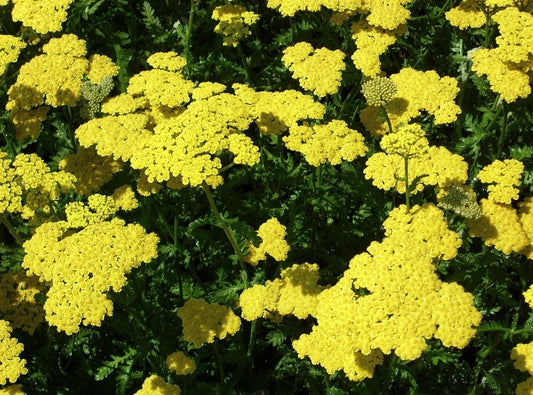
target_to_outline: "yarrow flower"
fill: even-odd
[[[377,76],[362,84],[361,91],[365,98],[369,106],[373,106],[378,107],[386,105],[392,98],[396,94],[397,90],[396,86],[391,79],[386,77]]]
[[[106,315],[112,315],[113,305],[107,294],[111,289],[118,293],[126,282],[126,276],[133,268],[150,261],[157,256],[158,237],[152,233],[148,235],[140,225],[128,224],[117,218],[111,220],[93,223],[76,232],[67,221],[52,222],[46,223],[37,228],[31,239],[25,242],[23,246],[26,252],[22,266],[31,274],[39,276],[40,280],[49,282],[50,286],[44,306],[46,321],[61,331],[71,334],[77,332],[80,324],[99,326]]]
[[[258,237],[262,240],[259,246],[255,247],[253,244],[249,244],[249,252],[245,259],[254,266],[258,264],[258,262],[266,259],[266,254],[268,254],[278,261],[282,261],[286,259],[290,247],[285,239],[286,235],[286,227],[279,222],[276,218],[271,218],[260,226],[257,232]]]
[[[165,382],[163,378],[157,375],[151,375],[145,379],[141,389],[137,391],[134,395],[180,395],[181,391],[179,386],[171,384]]]
[[[511,354],[511,359],[514,360],[514,367],[523,372],[528,372],[530,376],[527,380],[518,384],[515,390],[515,395],[527,395],[533,393],[533,342],[525,344],[521,343],[512,349]],[[527,291],[523,293],[525,300],[533,310],[533,287],[530,287]]]
[[[427,347],[426,340],[433,337],[441,340],[444,346],[465,347],[476,332],[474,328],[481,322],[481,315],[473,305],[473,295],[464,291],[460,284],[440,282],[435,272],[434,260],[451,259],[456,256],[461,240],[459,236],[448,229],[442,212],[432,204],[414,207],[407,214],[404,206],[393,209],[384,224],[385,236],[382,242],[373,242],[364,253],[357,255],[351,260],[349,268],[335,285],[322,291],[317,297],[318,301],[314,315],[317,321],[310,334],[303,335],[292,343],[300,358],[309,357],[313,363],[322,365],[330,374],[342,369],[350,380],[360,380],[372,376],[374,367],[383,361],[383,354],[388,354],[392,351],[404,360],[417,359]]]
[[[481,208],[477,202],[477,197],[474,191],[469,187],[465,185],[452,185],[442,190],[442,194],[437,198],[439,199],[438,206],[443,209],[452,211],[457,214],[465,218],[475,220],[479,218],[482,214]]]
[[[210,304],[202,298],[200,299],[190,298],[182,307],[178,309],[178,317],[180,317],[183,323],[183,337],[185,341],[193,344],[196,348],[200,347],[204,343],[213,343],[215,338],[224,339],[226,336],[235,334],[239,330],[241,322],[240,318],[234,314],[232,310],[224,306],[215,303]]]
[[[306,122],[301,126],[294,126],[289,129],[289,135],[282,138],[287,148],[302,153],[308,163],[314,166],[318,166],[323,163],[328,162],[334,165],[340,164],[342,160],[351,161],[360,156],[364,156],[368,149],[364,143],[364,137],[357,131],[349,128],[345,122],[341,120],[333,120],[326,124],[309,126]]]
[[[13,0],[12,17],[13,21],[21,21],[26,26],[30,27],[41,34],[60,31],[62,28],[62,23],[67,19],[67,11],[71,4],[75,0],[41,0],[37,1],[31,0]]]
[[[441,77],[434,71],[418,71],[411,68],[403,68],[400,72],[389,77],[397,89],[396,93],[390,101],[384,106],[394,130],[401,124],[405,124],[420,115],[423,110],[433,115],[435,124],[449,123],[455,121],[461,110],[459,106],[455,104],[454,100],[459,91],[456,79],[447,76]],[[360,116],[361,120],[367,129],[375,136],[384,135],[390,131],[385,120],[379,117],[380,107],[370,106],[361,111]]]
[[[229,4],[226,5],[218,6],[213,10],[212,17],[214,20],[219,21],[214,30],[216,34],[221,34],[223,37],[223,45],[236,47],[243,38],[251,34],[251,32],[248,27],[256,23],[260,16],[239,5]]]
[[[13,329],[20,328],[32,335],[38,326],[44,319],[44,311],[42,305],[36,301],[37,295],[45,293],[45,288],[44,284],[40,283],[36,277],[26,275],[24,270],[20,269],[15,271],[3,274],[0,278],[0,318],[9,321]]]
[[[7,381],[13,383],[17,380],[19,376],[27,373],[26,364],[26,360],[19,357],[24,348],[23,344],[18,342],[16,338],[11,337],[12,329],[8,321],[0,320],[0,385],[5,385]]]
[[[263,285],[255,285],[243,291],[239,299],[239,306],[242,310],[241,315],[244,319],[251,321],[260,318],[267,318],[278,321],[282,316],[289,315],[293,315],[301,319],[305,319],[310,315],[314,315],[318,296],[324,287],[317,285],[319,278],[319,268],[317,264],[303,263],[305,264],[295,264],[281,272],[280,278],[272,281],[268,281]]]
[[[85,148],[81,146],[76,153],[67,155],[59,162],[59,168],[62,170],[72,174],[76,177],[76,193],[87,196],[96,191],[107,182],[111,180],[114,174],[121,170],[123,164],[120,160],[116,160],[109,156],[102,157],[98,155],[94,147]]]
[[[0,76],[3,75],[8,65],[16,61],[21,50],[25,48],[27,44],[20,38],[9,35],[0,35]]]
[[[489,199],[499,203],[505,203],[509,204],[513,200],[517,200],[519,191],[518,186],[524,170],[524,166],[522,162],[514,159],[507,159],[503,161],[497,160],[481,169],[477,176],[480,181],[491,185],[488,186],[489,195]]]
[[[196,369],[196,365],[193,359],[188,357],[181,351],[177,351],[169,355],[166,359],[166,363],[169,369],[174,372],[178,375],[184,375],[191,374]]]
[[[337,92],[341,82],[342,72],[345,68],[345,64],[343,61],[345,54],[339,50],[332,51],[326,48],[314,49],[308,42],[300,42],[292,46],[286,48],[283,52],[282,62],[286,65],[292,73],[293,78],[298,79],[301,87],[307,90],[312,91],[318,96],[324,96],[328,94],[333,94]]]

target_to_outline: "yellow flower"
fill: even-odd
[[[183,336],[185,341],[193,344],[196,348],[200,347],[203,343],[213,343],[215,337],[223,339],[228,335],[233,335],[239,330],[241,322],[240,318],[234,314],[232,310],[216,303],[210,304],[203,299],[190,298],[178,311],[178,316],[183,320]]]
[[[46,33],[60,31],[62,28],[61,24],[67,19],[67,11],[73,0],[41,0],[37,1],[31,0],[13,0],[12,17],[13,21],[20,21],[26,26],[30,27],[39,33],[44,34]]]
[[[519,185],[524,169],[524,165],[520,161],[513,159],[507,159],[503,161],[497,160],[481,169],[477,176],[483,183],[492,184],[488,186],[489,195],[489,199],[495,202],[510,204],[512,200],[517,200],[519,191],[517,187]]]
[[[213,31],[223,36],[223,45],[236,47],[240,41],[245,37],[251,34],[251,31],[247,28],[256,23],[259,18],[259,15],[248,11],[243,7],[239,5],[228,4],[226,5],[218,6],[213,10],[212,17],[215,20],[219,22]]]
[[[23,42],[21,38],[8,35],[0,35],[0,76],[6,71],[7,65],[16,61],[21,50],[25,48],[27,44]]]
[[[118,293],[126,282],[126,275],[135,267],[156,257],[158,238],[154,233],[147,234],[141,226],[136,224],[126,225],[121,219],[115,218],[109,221],[98,222],[87,226],[76,233],[66,221],[45,223],[36,229],[31,239],[25,242],[23,246],[26,252],[22,265],[29,273],[39,276],[41,281],[49,282],[50,286],[44,306],[46,322],[60,330],[70,334],[77,332],[80,324],[99,326],[106,315],[111,316],[114,307],[107,294],[111,289]]]
[[[156,375],[152,375],[146,378],[141,389],[137,391],[134,395],[179,395],[181,392],[179,386],[167,383],[162,377]]]
[[[369,106],[373,106],[378,107],[386,105],[392,98],[396,94],[397,90],[396,86],[393,81],[389,78],[377,76],[362,84],[361,90]]]
[[[11,335],[12,328],[8,322],[4,320],[0,320],[0,385],[5,385],[7,381],[13,383],[17,380],[19,376],[27,373],[27,369],[25,368],[26,360],[19,357],[24,348],[23,344],[18,342],[16,338],[12,338]]]
[[[318,96],[324,96],[328,94],[333,94],[338,91],[342,77],[342,71],[346,68],[343,61],[345,54],[339,50],[332,51],[326,48],[314,49],[308,42],[300,42],[290,47],[287,47],[283,52],[282,62],[286,65],[292,73],[293,78],[298,79],[301,87],[307,90],[312,91]]]
[[[341,120],[333,120],[323,126],[319,124],[312,126],[305,124],[301,126],[294,126],[290,127],[288,136],[283,137],[286,147],[289,149],[300,152],[304,155],[307,162],[314,166],[318,166],[323,163],[328,162],[334,165],[340,164],[343,159],[347,161],[352,161],[359,156],[363,156],[368,149],[364,143],[364,137],[357,131],[349,128],[345,122]]]
[[[181,351],[177,351],[169,355],[166,359],[166,363],[170,370],[174,372],[179,375],[184,375],[191,374],[196,369],[196,365],[193,359],[188,357]]]
[[[246,257],[246,260],[254,266],[260,261],[266,259],[266,254],[271,255],[276,261],[282,261],[286,259],[290,247],[285,239],[286,235],[286,227],[279,222],[276,218],[272,218],[261,225],[258,230],[257,235],[263,240],[258,247],[256,247],[249,243],[249,253]]]
[[[33,276],[27,276],[24,270],[20,269],[16,271],[7,273],[0,277],[0,317],[10,322],[13,328],[20,328],[32,335],[37,327],[44,319],[44,311],[42,307],[35,299],[38,294],[46,292],[43,284],[39,282],[37,278]]]
[[[100,84],[105,77],[112,77],[118,75],[119,67],[115,64],[114,64],[110,58],[104,55],[94,54],[89,57],[88,71],[86,77],[96,84]]]
[[[399,127],[396,132],[388,134],[382,137],[380,144],[381,148],[388,154],[394,154],[399,155],[404,158],[418,158],[429,152],[429,144],[425,132],[419,124],[408,124]]]
[[[161,69],[169,71],[180,72],[182,71],[186,64],[186,59],[180,56],[174,52],[158,52],[151,55],[147,60],[148,64],[157,69]]]

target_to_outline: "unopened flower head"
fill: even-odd
[[[378,107],[386,105],[392,98],[396,94],[397,90],[396,86],[390,78],[378,76],[366,82],[362,85],[361,90],[369,106],[373,106]]]

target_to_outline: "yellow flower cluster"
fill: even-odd
[[[260,226],[256,234],[263,240],[257,248],[253,244],[249,244],[249,252],[246,258],[247,262],[248,262],[255,266],[258,262],[266,259],[266,253],[273,257],[277,261],[283,261],[287,258],[287,254],[290,249],[290,247],[285,239],[286,235],[286,227],[279,222],[276,218],[271,218]]]
[[[64,105],[75,105],[80,96],[82,76],[87,72],[89,61],[83,57],[86,52],[85,42],[72,34],[66,34],[58,38],[54,38],[42,47],[43,54],[35,57],[21,66],[16,82],[8,89],[9,99],[5,109],[11,110],[11,118],[15,126],[18,140],[28,137],[36,138],[40,130],[40,122],[36,119],[44,119],[48,108],[40,105],[46,104],[56,107]]]
[[[141,171],[138,187],[141,193],[148,194],[158,190],[158,183],[166,182],[169,188],[180,188],[188,185],[197,186],[205,181],[214,188],[222,183],[222,178],[219,174],[222,164],[218,156],[221,151],[227,150],[234,155],[233,162],[251,166],[259,161],[259,150],[248,136],[240,132],[246,130],[254,119],[252,103],[245,102],[239,95],[222,92],[226,89],[222,84],[201,84],[195,89],[193,82],[185,80],[178,70],[182,68],[184,60],[173,53],[156,53],[149,58],[149,62],[166,69],[155,69],[141,72],[131,78],[126,93],[110,99],[102,105],[102,111],[111,115],[88,121],[76,130],[76,135],[82,146],[87,147],[94,145],[99,156],[112,155],[115,160],[129,161],[132,167]]]
[[[6,153],[0,151],[0,214],[9,213],[13,214],[20,213],[25,220],[35,218],[37,213],[50,214],[52,203],[58,200],[61,194],[74,189],[76,178],[72,175],[64,171],[52,172],[42,159],[35,154],[18,154],[13,161],[8,159]]]
[[[487,246],[493,246],[506,254],[515,253],[522,253],[527,256],[530,251],[531,243],[521,221],[522,216],[526,222],[531,219],[527,218],[531,215],[528,210],[529,204],[521,205],[519,212],[510,204],[497,203],[493,200],[487,199],[481,199],[482,216],[476,220],[466,221],[470,229],[468,234],[472,237],[481,237]],[[533,258],[533,255],[527,257]]]
[[[70,228],[81,228],[101,222],[105,221],[115,214],[118,210],[128,211],[137,208],[138,203],[133,191],[128,185],[126,185],[117,189],[112,196],[107,196],[98,194],[89,195],[87,205],[80,201],[76,201],[68,203],[65,208],[66,220]]]
[[[453,122],[461,111],[460,107],[455,104],[454,100],[459,91],[456,79],[446,76],[441,78],[435,71],[418,71],[411,68],[403,68],[399,73],[391,75],[390,78],[398,90],[391,100],[384,106],[390,119],[393,129],[397,128],[401,124],[405,124],[425,111],[433,115],[435,124],[441,124]],[[361,120],[367,129],[375,136],[383,135],[389,132],[387,122],[379,117],[380,107],[370,106],[361,111],[360,116]]]
[[[475,327],[481,322],[481,314],[472,306],[473,296],[456,283],[442,283],[435,272],[434,260],[451,259],[456,256],[461,240],[457,234],[449,230],[442,211],[430,203],[420,207],[415,205],[408,214],[404,206],[394,209],[385,222],[385,238],[380,242],[373,242],[364,253],[357,255],[351,260],[349,268],[335,285],[322,291],[318,296],[318,304],[313,315],[317,321],[310,334],[303,335],[292,343],[300,358],[308,356],[313,363],[322,365],[330,374],[338,370],[344,370],[350,380],[360,380],[372,376],[375,365],[381,363],[383,355],[394,351],[396,355],[405,360],[417,359],[427,347],[426,340],[433,337],[441,340],[444,346],[465,347],[475,334]]]
[[[215,303],[210,304],[202,298],[199,299],[191,298],[178,310],[178,317],[182,318],[183,326],[183,337],[185,341],[193,344],[196,348],[200,347],[204,343],[213,343],[215,337],[223,339],[228,335],[233,335],[239,330],[241,322],[240,318],[234,314],[232,310],[224,306]]]
[[[114,174],[121,170],[123,164],[120,160],[116,160],[109,156],[102,157],[98,155],[94,147],[85,148],[81,146],[76,153],[67,155],[59,162],[59,168],[64,171],[73,174],[77,180],[75,192],[87,196],[99,189],[102,185],[111,180]]]
[[[503,161],[497,160],[481,169],[477,176],[483,183],[492,184],[488,186],[489,196],[488,198],[493,201],[499,203],[505,203],[509,204],[513,200],[517,200],[519,191],[518,186],[524,170],[524,165],[520,161],[513,159],[507,159]]]
[[[486,75],[494,92],[499,93],[502,99],[510,103],[520,98],[525,98],[531,93],[530,76],[533,66],[533,16],[528,12],[521,12],[515,7],[509,7],[495,13],[492,18],[498,25],[500,34],[496,39],[497,47],[492,49],[481,48],[472,53],[472,70],[479,75]]]
[[[445,190],[452,185],[461,185],[465,183],[468,177],[468,165],[464,158],[451,152],[443,147],[429,146],[420,125],[403,125],[397,132],[386,135],[382,138],[382,148],[386,151],[373,154],[366,162],[364,173],[366,179],[372,179],[373,185],[384,190],[394,188],[400,193],[405,193],[405,155],[411,155],[408,164],[408,171],[409,181],[419,180],[415,188],[411,193],[415,194],[423,190],[425,185],[433,185]],[[418,145],[411,145],[416,141]]]
[[[219,21],[213,32],[223,35],[223,45],[236,47],[242,39],[251,34],[251,32],[248,27],[256,23],[260,16],[239,5],[227,4],[226,5],[218,6],[213,10],[212,17],[214,20]]]
[[[404,24],[392,30],[388,30],[378,26],[373,26],[366,19],[362,19],[351,26],[352,37],[355,41],[357,48],[351,58],[358,69],[367,77],[374,77],[381,73],[381,63],[379,58],[387,49],[391,45],[395,42],[397,37],[403,34],[407,29]]]
[[[19,376],[27,373],[27,369],[25,367],[27,361],[18,357],[24,348],[23,344],[18,342],[17,339],[11,337],[12,328],[8,322],[4,320],[0,320],[0,385],[5,385],[7,381],[13,383],[17,380]]]
[[[239,305],[242,310],[241,315],[245,320],[251,321],[260,318],[267,318],[275,320],[279,320],[283,315],[293,315],[301,319],[305,319],[310,315],[314,315],[316,309],[317,297],[322,290],[321,286],[317,285],[319,278],[319,268],[317,264],[304,263],[300,265],[296,264],[282,271],[279,279],[272,281],[267,281],[265,285],[256,285],[243,291],[239,300]]]
[[[0,76],[3,75],[7,67],[7,65],[16,61],[21,50],[25,48],[27,44],[20,38],[9,35],[0,35]]]
[[[110,58],[104,55],[94,54],[89,57],[88,61],[89,61],[87,74],[85,76],[91,81],[95,84],[100,84],[105,77],[110,77],[118,75],[119,68]]]
[[[377,76],[362,84],[361,91],[365,98],[369,106],[373,106],[378,107],[386,105],[392,98],[396,93],[397,89],[393,81],[389,78]]]
[[[39,282],[37,278],[33,276],[27,276],[24,270],[17,270],[17,271],[6,273],[0,277],[0,318],[9,321],[13,328],[20,328],[32,335],[37,327],[44,319],[44,311],[41,305],[37,303],[35,299],[38,294],[46,292],[43,284]]]
[[[307,162],[314,166],[318,166],[326,162],[336,165],[340,164],[343,159],[347,161],[352,161],[359,156],[364,156],[368,149],[364,143],[364,137],[357,131],[349,128],[345,122],[341,120],[333,120],[326,124],[309,126],[307,123],[301,126],[294,126],[289,129],[290,132],[288,136],[282,137],[285,144],[288,149],[300,152],[303,154]]]
[[[518,345],[511,350],[511,359],[514,360],[514,367],[519,370],[524,372],[528,372],[530,376],[527,380],[518,384],[515,390],[515,395],[528,395],[533,393],[533,342],[526,344],[516,344]],[[527,303],[533,310],[533,286],[523,293],[523,294]]]
[[[256,92],[251,88],[241,84],[234,84],[233,86],[235,93],[243,102],[250,106],[249,110],[253,117],[261,133],[268,135],[271,134],[281,134],[289,128],[298,125],[300,121],[311,119],[322,119],[325,113],[325,107],[321,103],[315,102],[311,96],[294,90],[287,90],[279,92]]]
[[[342,77],[342,72],[345,68],[345,64],[343,61],[345,54],[339,50],[332,51],[326,48],[314,49],[311,44],[304,42],[300,42],[292,46],[286,48],[283,52],[282,60],[285,65],[292,73],[293,78],[298,79],[301,87],[312,92],[318,96],[324,96],[328,94],[333,94],[338,91]]]
[[[41,34],[60,31],[62,28],[62,23],[67,19],[67,11],[71,4],[75,0],[13,0],[12,17],[13,21],[21,21],[24,26],[30,27],[37,32]]]
[[[504,8],[517,6],[522,11],[530,11],[533,7],[533,3],[527,2],[519,2],[512,0],[463,0],[460,4],[445,13],[446,18],[450,23],[452,25],[464,30],[468,28],[477,28],[481,27],[487,23],[487,15],[492,16],[498,11]]]
[[[141,389],[137,391],[134,395],[180,395],[181,391],[179,386],[171,384],[165,382],[163,378],[157,375],[152,375],[145,379]]]
[[[429,144],[425,132],[419,124],[409,124],[405,125],[401,125],[396,132],[387,134],[381,138],[380,145],[384,152],[390,155],[398,155],[404,158],[417,158],[426,154],[429,150]]]
[[[22,385],[18,384],[14,385],[8,386],[2,389],[0,389],[0,395],[26,395],[26,394],[22,389]]]
[[[155,69],[160,69],[170,71],[178,72],[182,71],[186,64],[185,58],[181,57],[177,53],[170,51],[172,52],[158,52],[153,54],[147,59],[147,63]]]
[[[157,254],[158,237],[153,233],[147,234],[141,225],[128,224],[117,218],[108,221],[99,222],[89,225],[77,232],[71,228],[68,222],[63,221],[46,223],[37,228],[31,239],[25,242],[23,246],[26,253],[22,265],[31,274],[39,276],[41,281],[48,281],[50,286],[44,306],[47,322],[68,334],[77,333],[80,324],[99,326],[106,315],[112,315],[113,305],[106,295],[111,289],[118,293],[126,282],[126,275],[134,268],[155,258]]]
[[[184,375],[191,374],[196,369],[196,365],[193,359],[188,357],[181,351],[177,351],[169,355],[166,359],[166,363],[170,371],[174,371],[178,375]]]

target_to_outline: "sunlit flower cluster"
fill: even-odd
[[[43,34],[51,32],[56,32],[62,30],[62,23],[67,19],[67,11],[71,4],[75,0],[13,0],[12,17],[13,21],[21,21],[24,26],[30,27],[39,33]]]
[[[477,176],[480,181],[484,183],[489,184],[488,188],[489,194],[489,199],[499,203],[505,203],[509,204],[513,200],[517,200],[519,191],[518,188],[524,169],[523,163],[514,159],[507,159],[503,161],[497,160],[481,169]]]
[[[236,47],[242,39],[251,34],[249,27],[257,22],[259,15],[254,13],[239,5],[227,4],[226,5],[218,6],[213,10],[212,17],[214,20],[219,21],[214,30],[216,34],[221,34],[223,37],[223,45]]]
[[[44,320],[44,311],[41,304],[36,301],[36,296],[45,292],[45,288],[43,284],[39,282],[37,278],[33,276],[27,276],[24,270],[19,269],[15,271],[4,274],[0,277],[0,318],[9,321],[13,328],[20,328],[30,334],[33,334],[38,325]]]
[[[339,50],[332,51],[326,48],[314,49],[311,44],[304,42],[300,42],[292,46],[286,48],[283,52],[282,60],[285,65],[292,73],[293,78],[298,79],[301,87],[312,92],[318,96],[324,96],[328,94],[333,94],[338,91],[342,77],[342,72],[345,68],[345,64],[343,61],[345,54]]]
[[[366,19],[362,19],[351,26],[352,37],[355,41],[357,49],[351,57],[356,67],[367,77],[374,77],[381,73],[381,63],[379,57],[396,41],[397,37],[401,35],[407,30],[405,25],[401,25],[393,30],[387,30],[381,27],[371,25]]]
[[[141,389],[137,391],[134,395],[180,395],[181,391],[179,386],[167,383],[163,378],[157,375],[151,375],[145,379]]]
[[[364,137],[357,131],[348,127],[345,121],[339,120],[333,120],[326,124],[319,124],[311,126],[305,123],[300,126],[294,126],[289,129],[289,135],[282,137],[285,144],[288,149],[300,152],[303,154],[307,162],[314,166],[318,166],[326,162],[336,165],[340,164],[342,160],[351,161],[360,156],[364,156],[368,149],[364,143]]]
[[[235,163],[252,166],[259,161],[259,151],[250,138],[241,132],[247,129],[253,120],[252,104],[246,103],[237,95],[224,92],[221,84],[205,84],[195,88],[192,82],[184,79],[179,70],[183,65],[182,59],[169,53],[153,54],[148,61],[165,69],[155,69],[141,72],[131,78],[127,93],[108,100],[101,108],[104,113],[117,114],[91,120],[80,126],[75,133],[83,147],[95,146],[98,156],[112,155],[115,160],[129,161],[132,167],[141,171],[140,188],[145,195],[158,188],[148,186],[165,182],[171,188],[180,188],[187,185],[197,186],[205,182],[214,188],[222,183],[222,178],[219,174],[222,164],[218,154],[225,149],[231,152]],[[196,99],[190,102],[196,88]]]
[[[25,48],[27,44],[20,38],[9,35],[0,35],[0,77],[4,74],[8,64],[15,62],[18,58],[20,51]]]
[[[527,380],[518,384],[515,390],[515,395],[528,395],[533,393],[533,342],[525,344],[521,343],[512,349],[511,354],[511,359],[514,360],[514,367],[519,370],[524,372],[528,372],[530,376]],[[523,294],[528,305],[533,309],[533,287],[531,287]]]
[[[5,152],[0,152],[0,213],[21,214],[24,219],[32,219],[37,213],[46,215],[51,213],[52,204],[60,198],[61,194],[74,189],[76,180],[73,175],[63,171],[51,172],[49,168],[41,158],[35,154],[18,154],[13,161],[9,160]]]
[[[509,103],[521,98],[525,98],[531,93],[530,74],[533,69],[533,16],[528,12],[522,12],[514,7],[509,7],[495,13],[491,18],[498,24],[500,35],[496,39],[497,47],[492,49],[482,48],[472,52],[472,70],[479,75],[486,75],[493,91],[500,94],[501,98]]]
[[[247,262],[248,262],[255,266],[258,262],[266,259],[266,253],[278,261],[284,261],[287,257],[290,247],[285,239],[286,235],[286,227],[279,222],[276,218],[271,218],[260,226],[257,232],[258,237],[262,240],[257,248],[253,244],[249,244],[249,252],[246,258]]]
[[[84,41],[79,39],[73,34],[66,34],[58,38],[54,38],[42,47],[43,54],[35,57],[21,67],[16,81],[8,90],[9,99],[5,109],[11,110],[11,118],[15,126],[18,140],[30,137],[34,138],[40,133],[40,121],[45,119],[48,108],[44,104],[56,107],[64,105],[74,106],[79,99],[80,95],[82,78],[87,71],[89,63],[84,56],[86,52],[86,46]]]
[[[196,369],[196,365],[193,359],[188,357],[181,351],[176,351],[168,356],[166,359],[166,363],[169,369],[174,372],[178,375],[184,375],[191,374]]]
[[[317,264],[303,263],[305,264],[295,264],[288,268],[282,270],[280,278],[272,281],[268,281],[263,285],[255,285],[243,291],[239,300],[239,305],[242,309],[241,316],[245,319],[249,321],[261,318],[266,318],[277,320],[286,315],[293,315],[300,319],[304,319],[315,313],[318,293],[319,295],[323,288],[317,284],[319,277],[319,268]]]
[[[366,252],[356,256],[351,260],[349,268],[335,285],[322,291],[318,296],[318,305],[313,316],[318,320],[310,334],[305,334],[292,343],[300,358],[308,356],[313,363],[322,365],[330,374],[342,369],[352,381],[371,377],[375,365],[381,363],[383,355],[394,351],[396,355],[405,360],[417,359],[427,347],[426,340],[433,337],[441,340],[444,346],[465,347],[475,334],[475,327],[480,323],[481,315],[472,305],[473,296],[456,283],[445,283],[439,280],[435,272],[434,260],[453,259],[461,242],[460,236],[448,229],[442,212],[432,204],[413,207],[408,214],[403,205],[393,210],[384,224],[386,237],[380,242],[372,242]]]
[[[108,221],[98,222],[87,226],[78,232],[71,228],[69,223],[64,221],[46,223],[37,228],[32,238],[24,243],[26,253],[22,266],[31,274],[39,276],[40,280],[49,282],[50,286],[44,306],[47,322],[70,335],[78,331],[80,324],[99,326],[106,315],[112,315],[113,305],[107,294],[112,289],[116,292],[120,291],[127,281],[126,276],[132,269],[155,258],[157,254],[158,237],[154,233],[149,234],[138,224],[127,224],[122,220],[115,218]]]
[[[11,337],[12,329],[8,321],[0,320],[0,385],[5,385],[7,381],[13,383],[17,380],[19,376],[27,373],[26,364],[26,360],[19,357],[24,348],[23,344],[18,342],[16,338]]]
[[[280,134],[286,131],[290,127],[299,125],[301,121],[312,119],[322,119],[325,113],[325,107],[320,103],[314,101],[313,97],[294,90],[286,90],[279,92],[256,91],[246,85],[238,84],[233,85],[235,93],[243,102],[250,106],[250,111],[261,133],[266,134]]]
[[[239,330],[241,322],[240,318],[234,314],[232,310],[224,306],[214,303],[210,304],[203,299],[190,298],[182,307],[178,309],[178,317],[183,321],[183,336],[184,340],[192,344],[197,348],[201,346],[205,343],[213,343],[215,338],[224,339],[226,336],[235,334]]]
[[[445,148],[436,146],[429,146],[422,130],[418,124],[400,126],[399,131],[383,136],[382,141],[382,147],[385,152],[378,152],[374,154],[367,160],[364,172],[365,178],[372,179],[372,184],[381,189],[387,190],[394,188],[400,193],[406,193],[405,182],[406,171],[405,160],[408,159],[408,170],[409,184],[414,180],[419,180],[412,192],[414,194],[423,190],[425,185],[434,185],[442,189],[454,185],[461,185],[465,183],[468,177],[468,164],[461,155],[454,154]]]
[[[459,91],[456,79],[447,76],[441,77],[434,71],[418,71],[411,68],[403,68],[399,73],[391,75],[390,78],[398,90],[391,100],[384,106],[390,119],[393,129],[401,124],[405,124],[419,115],[424,111],[434,116],[434,124],[441,124],[454,122],[461,110],[454,100]],[[389,132],[388,126],[385,120],[379,117],[380,107],[370,106],[361,111],[360,116],[361,120],[367,129],[375,136],[385,134]]]

